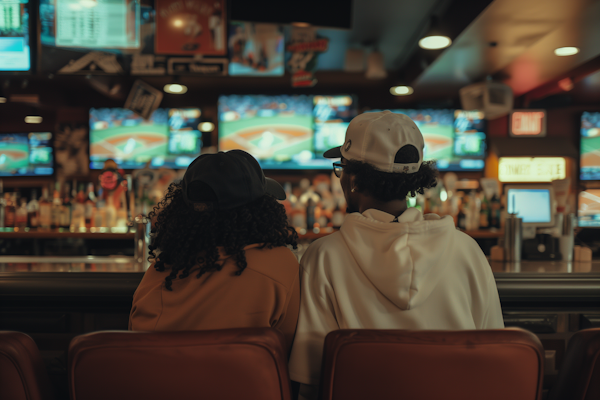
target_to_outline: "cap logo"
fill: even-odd
[[[344,151],[347,152],[348,152],[350,148],[352,143],[351,144],[351,140],[349,140],[345,143],[344,147]]]
[[[403,171],[404,173],[408,173],[409,172],[409,168],[408,166],[404,166]]]

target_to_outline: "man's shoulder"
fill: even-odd
[[[302,268],[307,272],[319,267],[322,264],[326,263],[329,265],[331,260],[337,258],[341,252],[345,251],[345,243],[339,230],[324,237],[318,239],[312,242],[302,256],[300,263]]]

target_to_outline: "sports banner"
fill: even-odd
[[[317,36],[316,28],[309,27],[309,28],[292,27],[291,39],[286,48],[287,52],[291,55],[287,63],[288,69],[292,74],[292,87],[312,87],[318,82],[314,77],[314,73],[317,68],[317,54],[327,51],[329,39]]]

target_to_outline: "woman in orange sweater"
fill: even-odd
[[[251,327],[273,327],[281,331],[290,347],[295,332],[299,309],[299,266],[296,258],[287,245],[296,248],[297,233],[288,224],[284,208],[277,200],[285,200],[285,192],[277,182],[265,177],[257,161],[249,153],[239,150],[199,156],[188,168],[181,183],[171,184],[165,197],[149,216],[156,220],[153,243],[149,246],[154,263],[148,270],[135,293],[130,318],[130,330],[155,331],[198,330]]]

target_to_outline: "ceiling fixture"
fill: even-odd
[[[554,54],[557,56],[570,56],[579,53],[579,48],[575,47],[561,47],[554,50]]]
[[[7,102],[7,98],[2,96],[0,96],[0,105],[1,103],[5,103]]]
[[[404,85],[400,86],[395,86],[391,88],[390,89],[390,93],[395,96],[406,96],[410,95],[414,93],[414,89],[410,86],[407,86]]]
[[[436,50],[445,48],[451,45],[453,41],[449,37],[440,35],[432,35],[423,38],[419,40],[419,46],[424,49],[431,50]]]
[[[307,28],[311,26],[311,24],[307,22],[292,22],[291,25],[295,27],[302,28]]]
[[[201,132],[210,132],[214,131],[215,127],[214,123],[213,123],[209,121],[205,121],[207,122],[203,122],[199,123],[198,128]]]
[[[29,115],[31,116],[26,116],[24,119],[25,123],[32,124],[38,124],[42,123],[43,119],[43,117],[39,116],[33,116]]]
[[[165,85],[163,89],[165,93],[172,94],[183,94],[187,92],[188,90],[187,86],[177,83],[172,83]]]

